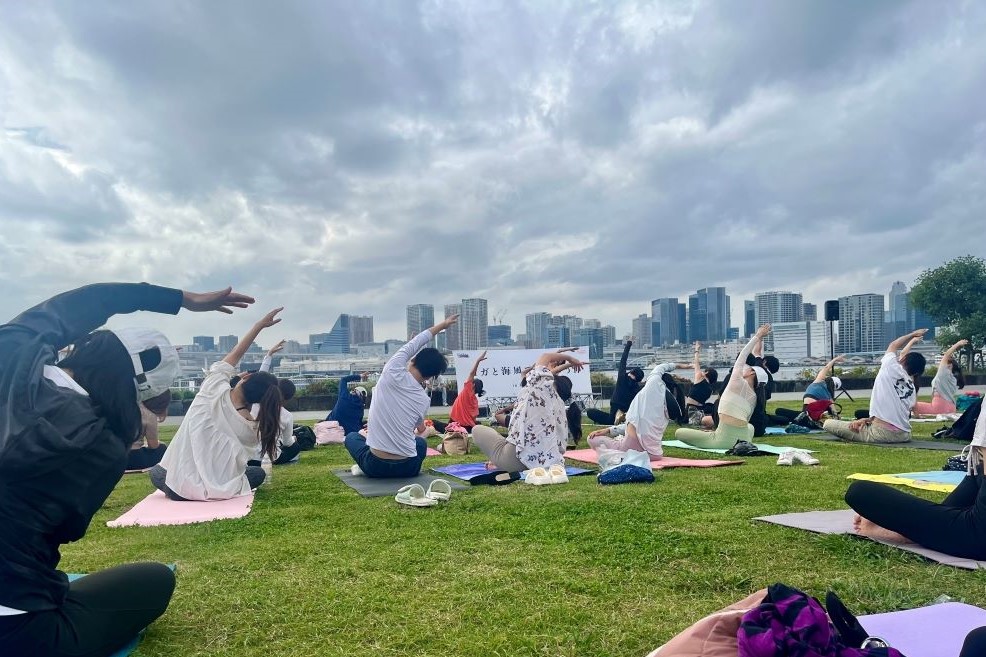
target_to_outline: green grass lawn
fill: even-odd
[[[342,446],[321,447],[303,454],[300,465],[276,467],[272,482],[258,491],[252,513],[244,519],[177,527],[107,529],[105,525],[153,490],[146,475],[126,475],[79,543],[64,546],[61,569],[80,573],[140,559],[177,563],[178,587],[168,612],[149,629],[138,654],[148,656],[469,655],[576,655],[641,657],[695,620],[778,580],[820,596],[830,587],[859,614],[925,605],[941,594],[986,606],[986,574],[936,565],[908,553],[852,537],[819,535],[750,521],[756,515],[842,507],[848,473],[889,473],[940,468],[949,453],[902,448],[890,449],[772,436],[766,442],[813,448],[822,465],[779,468],[774,457],[747,458],[741,467],[660,471],[654,485],[599,486],[593,476],[574,477],[569,485],[481,487],[455,492],[450,502],[429,510],[400,507],[390,498],[363,499],[330,474],[332,468],[352,464]],[[428,458],[426,467],[482,458],[472,456]],[[700,452],[667,449],[670,456],[707,458]],[[916,435],[928,436],[939,424],[915,424]],[[851,415],[856,405],[846,403],[843,414]],[[942,494],[920,493],[933,500]]]

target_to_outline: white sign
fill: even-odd
[[[482,380],[486,398],[515,398],[519,395],[522,371],[533,365],[543,353],[557,352],[557,349],[544,349],[514,350],[488,350],[486,359],[480,365],[476,377]],[[453,355],[456,372],[457,387],[460,392],[477,359],[482,354],[482,350],[474,351],[456,350]],[[592,394],[588,363],[578,374],[569,368],[562,375],[569,377],[573,384],[573,394]],[[575,351],[567,353],[584,362],[589,363],[589,347],[580,347]]]

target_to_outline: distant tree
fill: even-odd
[[[910,294],[911,305],[925,312],[944,329],[937,336],[938,343],[946,347],[963,338],[970,341],[965,351],[968,367],[972,367],[974,354],[981,352],[986,342],[986,260],[970,255],[954,259],[937,268],[926,270],[918,278]]]

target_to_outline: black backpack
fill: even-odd
[[[982,398],[972,402],[972,403],[955,422],[948,432],[945,437],[968,441],[972,440],[975,427],[978,420],[982,404]]]
[[[306,425],[296,425],[293,429],[293,435],[300,446],[302,451],[314,450],[316,443],[316,436],[312,428]]]

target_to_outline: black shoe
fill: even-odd
[[[520,479],[520,472],[508,472],[499,470],[489,472],[470,479],[469,482],[472,485],[492,485],[496,486],[509,484]]]
[[[943,427],[936,431],[931,436],[936,439],[945,439],[950,437],[950,433],[951,429],[950,427]]]

